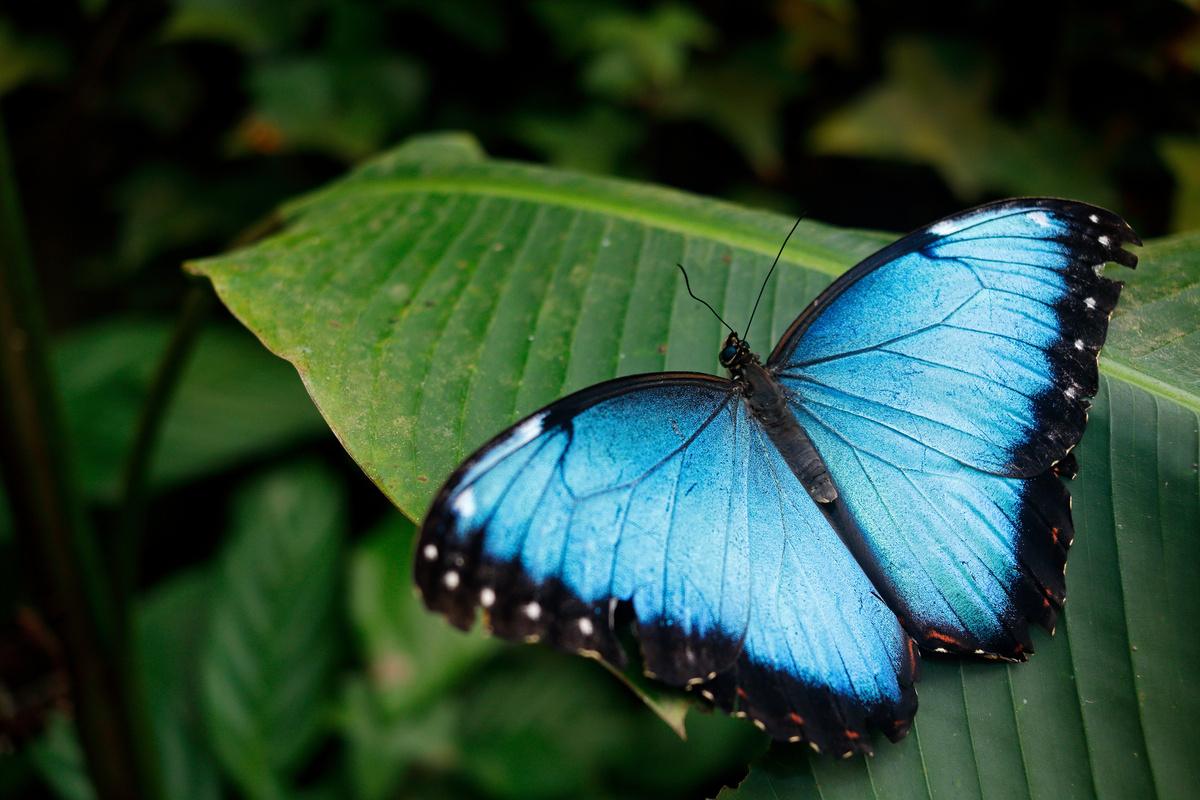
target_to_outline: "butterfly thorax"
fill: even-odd
[[[789,405],[790,392],[778,382],[760,362],[758,355],[751,352],[748,345],[735,333],[731,333],[725,341],[719,355],[720,362],[729,372],[730,378],[739,388],[748,411],[759,423],[797,478],[817,503],[828,503],[837,498],[838,492],[821,457]]]

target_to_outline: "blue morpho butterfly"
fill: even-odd
[[[648,673],[669,685],[693,687],[724,711],[749,717],[778,740],[807,741],[821,753],[870,752],[867,719],[894,741],[906,734],[916,711],[917,648],[1021,661],[1031,649],[1027,620],[1052,630],[1065,597],[1064,567],[1073,535],[1069,495],[1061,479],[1074,473],[1074,457],[1098,383],[1097,360],[1122,284],[1099,274],[1107,262],[1137,265],[1123,243],[1141,244],[1129,226],[1113,213],[1077,202],[1038,198],[991,203],[941,220],[886,247],[834,281],[795,320],[763,364],[736,332],[729,335],[718,355],[730,378],[683,372],[637,375],[604,382],[558,400],[507,429],[467,459],[439,491],[421,529],[414,574],[426,604],[466,630],[482,606],[491,629],[504,639],[546,642],[623,668],[627,658],[614,632],[619,609],[631,614]]]

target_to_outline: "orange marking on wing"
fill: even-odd
[[[798,725],[803,725],[804,721],[802,717],[794,712],[789,713],[789,718]]]
[[[748,695],[742,687],[737,687],[735,691],[738,696],[743,699],[748,699]]]
[[[952,637],[931,630],[927,634],[929,638],[951,644],[958,644],[958,640]]]
[[[845,735],[852,740],[856,740],[861,736],[858,732],[848,729],[844,730]]]

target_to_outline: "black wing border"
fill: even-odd
[[[866,275],[898,258],[923,248],[941,238],[934,230],[939,225],[981,212],[1010,209],[1018,213],[1041,209],[1057,212],[1092,229],[1096,235],[1088,244],[1090,249],[1100,248],[1105,259],[1104,263],[1113,262],[1132,268],[1137,267],[1138,255],[1122,248],[1123,244],[1143,245],[1141,239],[1120,216],[1101,207],[1069,199],[1042,197],[1009,198],[984,204],[944,217],[904,236],[869,256],[838,277],[804,308],[774,346],[766,362],[767,369],[782,366],[781,359],[792,351],[796,342],[826,307]],[[1100,236],[1108,237],[1108,245],[1103,245],[1094,239]],[[1095,215],[1099,221],[1091,222],[1089,215]],[[1119,286],[1120,281],[1109,281]]]

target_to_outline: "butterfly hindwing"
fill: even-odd
[[[626,661],[613,629],[618,603],[630,603],[647,670],[669,685],[694,685],[724,710],[749,716],[779,739],[803,739],[833,754],[870,751],[865,719],[896,739],[905,732],[915,712],[916,653],[913,644],[745,407],[734,383],[708,376],[680,373],[617,379],[562,399],[502,433],[459,468],[440,492],[423,526],[415,574],[427,604],[461,627],[470,627],[480,607],[495,633],[511,640],[543,639],[561,650],[586,652],[619,667]]]
[[[1082,436],[1089,399],[1097,390],[1097,359],[1121,285],[1099,274],[1109,260],[1133,267],[1137,259],[1121,245],[1140,242],[1126,224],[1108,211],[1069,201],[1038,199],[997,202],[944,220],[893,243],[834,282],[800,317],[780,342],[766,365],[792,393],[791,407],[812,438],[840,491],[839,508],[848,545],[919,644],[930,648],[1022,659],[1029,648],[1027,618],[1052,629],[1065,594],[1062,573],[1072,536],[1069,497],[1054,469]]]
[[[852,412],[825,406],[805,406],[796,410],[840,489],[839,504],[846,514],[839,524],[859,562],[918,643],[928,649],[1022,659],[1031,648],[1026,619],[1033,620],[1052,630],[1065,595],[1064,568],[1072,534],[1069,497],[1060,479],[1050,471],[1035,478],[1011,478],[989,474],[967,466],[875,422],[855,417]]]

